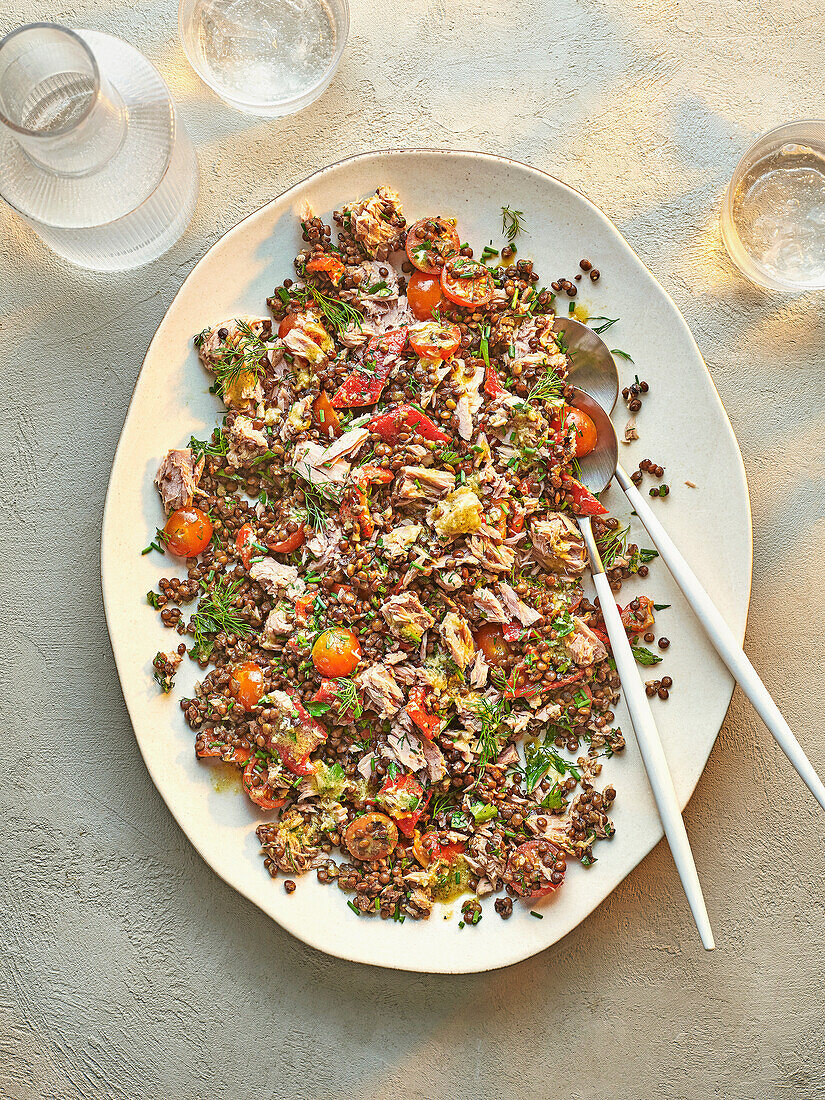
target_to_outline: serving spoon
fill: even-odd
[[[710,951],[715,946],[702,891],[673,783],[653,716],[628,638],[595,541],[590,516],[575,516],[587,548],[591,572],[611,645],[612,652],[641,755],[669,845],[704,947]],[[595,423],[598,442],[589,454],[579,459],[580,481],[594,496],[602,491],[615,475],[618,459],[618,442],[610,417],[598,403],[581,389],[575,389],[570,404],[586,413]]]
[[[616,461],[614,471],[616,479],[651,538],[662,559],[693,610],[719,655],[801,778],[822,808],[825,809],[825,786],[748,658],[704,588],[668,534],[621,465]],[[613,411],[619,392],[618,370],[614,358],[607,347],[593,331],[571,318],[558,318],[554,328],[563,334],[570,361],[569,381],[596,399],[603,410]]]

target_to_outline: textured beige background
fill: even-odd
[[[194,223],[174,251],[143,271],[104,279],[66,268],[0,212],[0,468],[2,475],[0,602],[6,673],[0,681],[3,751],[0,860],[0,1097],[280,1100],[568,1097],[572,1100],[814,1100],[825,1095],[823,1006],[825,822],[739,694],[686,815],[720,949],[701,953],[666,850],[660,846],[586,923],[544,955],[500,973],[451,979],[378,971],[329,959],[301,946],[214,877],[180,834],[145,774],[125,712],[103,623],[98,570],[99,527],[109,467],[143,351],[182,278],[219,234],[266,199],[323,164],[360,149],[401,144],[479,148],[527,160],[579,187],[607,211],[680,306],[697,337],[738,434],[749,476],[754,514],[755,573],[747,649],[821,772],[825,772],[822,663],[825,536],[825,323],[822,294],[797,299],[758,292],[738,279],[720,248],[716,220],[720,194],[739,154],[755,131],[798,116],[822,116],[823,23],[818,1],[559,0],[479,6],[468,0],[354,3],[352,35],[339,75],[323,99],[290,121],[257,123],[222,108],[189,73],[176,40],[172,0],[50,8],[5,0],[0,29],[43,17],[122,34],[159,63],[198,147],[203,185]]]

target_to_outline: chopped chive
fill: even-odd
[[[543,919],[543,914],[541,914],[535,911],[530,911],[530,915],[538,919]]]
[[[355,913],[360,916],[361,914],[360,910],[359,910],[350,899],[347,902],[348,907]]]

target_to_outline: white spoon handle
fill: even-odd
[[[612,653],[640,751],[667,840],[703,945],[709,951],[715,946],[705,902],[674,787],[660,738],[619,611],[595,543],[590,518],[576,517],[587,548],[594,583],[611,645]]]
[[[616,472],[616,478],[667,566],[720,656],[757,711],[793,766],[823,809],[825,809],[825,787],[769,693],[720,613],[665,530],[623,469],[619,466]]]
[[[669,846],[704,947],[709,950],[715,947],[706,906],[673,783],[653,716],[608,579],[604,573],[595,573],[593,577],[611,644],[612,652],[642,758]]]

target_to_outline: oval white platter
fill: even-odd
[[[650,851],[663,834],[623,705],[616,711],[629,743],[624,755],[607,762],[602,777],[616,786],[615,839],[596,845],[597,863],[588,871],[575,864],[557,897],[531,905],[516,904],[512,918],[502,922],[487,898],[481,923],[460,930],[460,902],[435,910],[429,921],[400,923],[355,917],[341,891],[306,874],[291,897],[265,872],[255,831],[260,818],[238,788],[221,789],[210,766],[197,761],[178,700],[194,686],[196,668],[186,659],[171,697],[160,694],[152,676],[152,657],[181,639],[162,627],[145,596],[162,575],[184,574],[171,558],[139,553],[164,520],[152,479],[165,450],[210,433],[221,410],[192,346],[192,334],[220,320],[240,314],[267,315],[265,297],[290,274],[300,242],[299,213],[305,202],[328,221],[331,211],[387,182],[400,192],[408,220],[435,213],[458,217],[462,238],[479,250],[490,240],[501,246],[501,206],[523,211],[526,233],[519,238],[519,256],[532,257],[544,282],[572,275],[586,256],[603,272],[598,285],[582,279],[579,299],[594,315],[621,319],[604,334],[610,346],[632,354],[634,365],[619,359],[623,385],[636,373],[652,387],[639,417],[640,441],[622,449],[621,462],[631,470],[645,456],[665,466],[670,498],[652,503],[738,637],[744,636],[751,581],[751,521],[746,479],[736,440],[702,357],[678,309],[604,214],[581,194],[541,171],[503,158],[471,152],[404,150],[364,154],[323,169],[248,217],[217,241],[186,279],[152,340],[137,383],[113,464],[103,525],[102,576],[107,621],[123,691],[141,752],[154,782],[180,826],[214,871],[299,939],[330,954],[365,963],[422,972],[477,972],[503,967],[543,950],[579,924]],[[658,616],[658,631],[673,641],[655,675],[673,676],[671,699],[654,707],[680,802],[686,804],[707,761],[732,696],[732,681],[662,565],[654,563],[647,581],[622,589],[621,600],[643,590],[671,608]],[[630,510],[615,485],[604,500],[623,519]],[[620,400],[615,419],[621,435],[626,420]],[[634,519],[633,540],[649,545]]]

